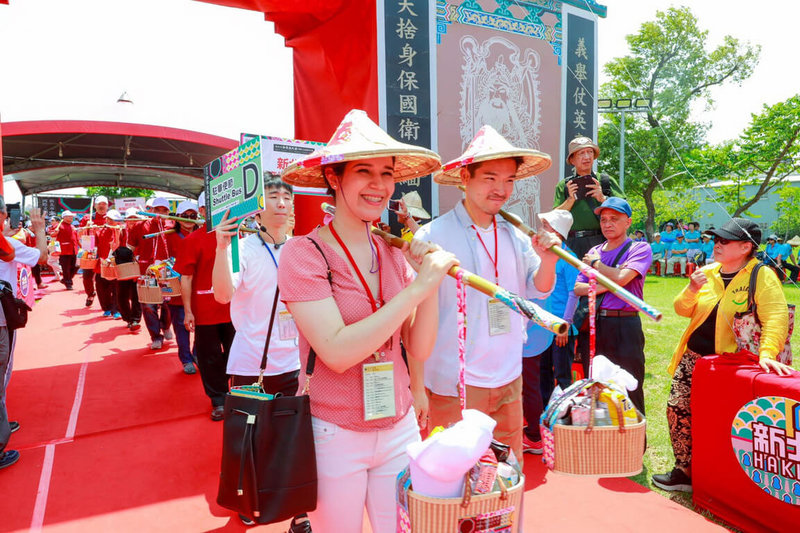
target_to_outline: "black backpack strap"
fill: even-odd
[[[279,288],[276,287],[275,295],[273,300],[267,335],[262,357],[260,368],[259,379],[258,383],[261,385],[263,379],[263,375],[266,370],[268,355],[269,345],[274,323],[279,294]]]
[[[611,185],[611,180],[610,176],[606,173],[601,173],[599,176],[599,181],[601,185],[601,190],[606,197],[612,196]]]
[[[748,290],[748,311],[752,311],[757,322],[758,321],[757,310],[757,306],[755,300],[755,294],[757,283],[758,273],[764,263],[758,262],[754,267],[751,273],[750,278]]]
[[[309,346],[309,356],[306,368],[306,373],[307,379],[311,377],[315,369],[316,355],[314,349]],[[325,262],[327,271],[327,278],[332,289],[332,272],[327,258],[318,243],[313,239],[306,237],[317,249],[322,256]]]

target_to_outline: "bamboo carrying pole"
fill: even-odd
[[[462,274],[462,279],[466,285],[483,293],[492,298],[496,298],[511,309],[519,313],[548,330],[561,335],[567,331],[568,325],[564,320],[548,312],[537,305],[469,271],[458,266],[453,266],[447,273],[454,278],[460,270]],[[371,232],[379,236],[392,246],[402,249],[408,242],[398,237],[372,226]],[[323,202],[320,207],[329,214],[335,214],[335,207]]]
[[[169,215],[165,215],[140,211],[139,210],[137,214],[150,217],[157,217],[169,220],[172,220],[180,222],[184,222],[193,223],[199,225],[205,223],[204,219],[199,218],[195,219],[191,219]]]
[[[553,252],[569,264],[585,274],[593,272],[597,282],[604,286],[608,291],[645,314],[654,321],[659,322],[663,317],[662,313],[625,289],[595,269],[584,263],[578,258],[570,254],[561,248],[554,246],[548,249]],[[526,234],[532,236],[536,234],[534,230],[528,226],[517,216],[501,209],[499,213],[503,218]]]

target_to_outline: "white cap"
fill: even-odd
[[[151,198],[147,200],[145,205],[147,206],[145,207],[151,207],[153,206],[154,198]]]
[[[564,239],[566,239],[573,224],[573,217],[570,211],[559,209],[555,209],[545,213],[539,213],[538,216],[541,221],[547,221],[558,234]]]
[[[66,210],[62,212],[61,216],[62,218],[67,217],[75,217],[75,214],[72,212],[68,210]]]
[[[652,235],[655,237],[655,236],[659,236],[660,238],[661,234],[660,232],[656,232]]]
[[[96,205],[100,203],[104,203],[108,205],[109,203],[108,199],[104,196],[97,196],[94,200],[94,205]]]
[[[126,210],[125,214],[125,218],[128,219],[137,219],[141,218],[139,214],[138,213],[139,210],[135,207],[131,207]]]
[[[199,196],[198,195],[197,203],[199,207],[205,207],[205,192],[201,192]]]
[[[124,220],[123,216],[119,213],[119,211],[115,209],[110,209],[107,214],[107,218],[108,218],[114,221],[120,221]]]
[[[191,200],[183,200],[178,206],[176,211],[178,216],[179,216],[188,211],[193,211],[197,212],[198,208],[196,203]]]
[[[170,209],[170,205],[168,200],[166,198],[160,197],[156,197],[158,198],[154,198],[151,205],[153,208],[162,207],[169,209]]]

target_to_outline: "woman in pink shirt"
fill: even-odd
[[[291,165],[282,176],[288,183],[301,186],[329,186],[336,199],[337,213],[332,222],[286,244],[278,274],[281,296],[299,328],[302,371],[307,367],[310,349],[317,355],[312,378],[308,379],[319,483],[317,510],[309,514],[315,532],[360,533],[365,505],[374,533],[395,531],[394,481],[399,471],[407,465],[406,445],[420,439],[409,387],[409,375],[400,350],[401,338],[409,356],[422,361],[429,356],[435,342],[438,320],[437,286],[456,261],[453,255],[438,249],[429,254],[430,245],[415,241],[404,253],[370,234],[371,221],[379,219],[394,191],[395,183],[431,173],[440,163],[434,152],[394,141],[361,111],[350,111],[326,147]],[[417,271],[415,278],[410,265]]]

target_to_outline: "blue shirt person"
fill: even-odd
[[[704,255],[705,260],[703,264],[709,264],[714,262],[713,254],[714,252],[714,242],[709,234],[702,234],[702,241],[700,244],[700,250]]]

